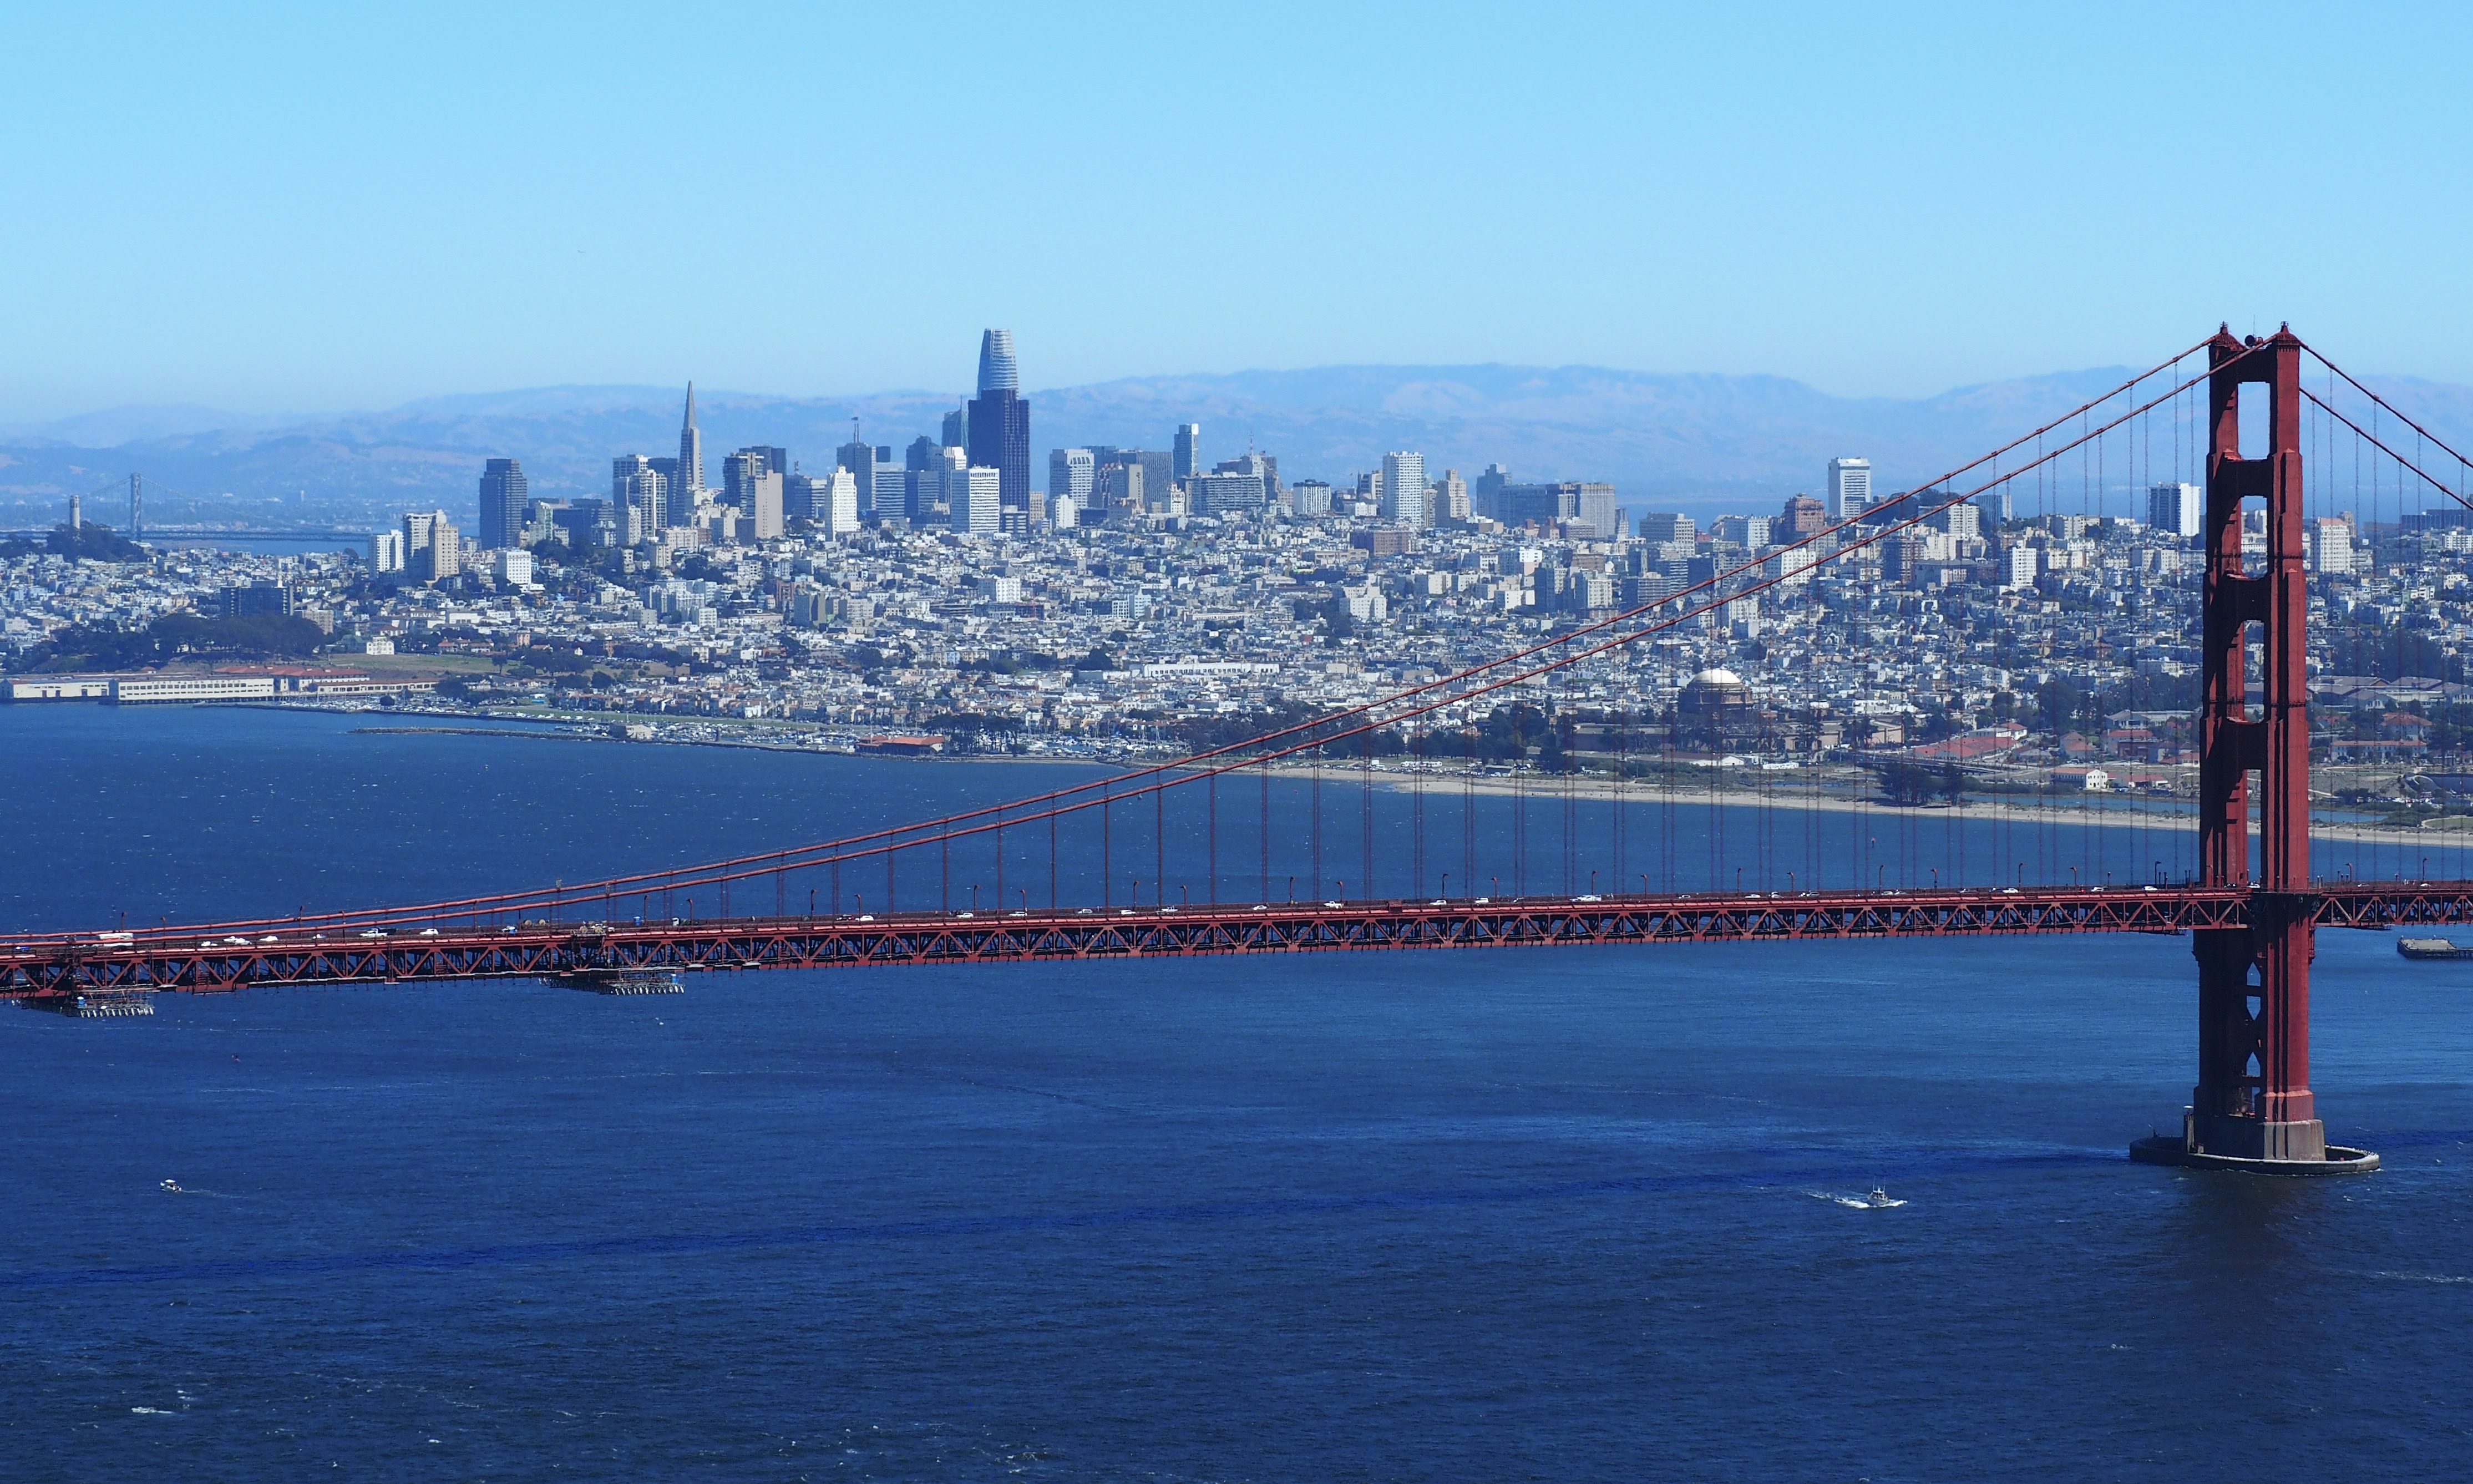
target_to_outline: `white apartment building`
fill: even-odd
[[[2003,586],[2010,590],[2029,590],[2034,589],[2038,573],[2038,553],[2034,547],[2021,544],[2009,547],[2005,555],[2005,571]]]
[[[949,526],[953,531],[980,535],[995,535],[1001,527],[999,469],[984,466],[974,466],[947,473],[946,491],[949,508]]]
[[[1830,461],[1827,469],[1825,502],[1827,513],[1834,521],[1861,515],[1873,503],[1871,488],[1871,470],[1867,458],[1841,457]]]
[[[1423,528],[1433,524],[1423,456],[1416,452],[1392,452],[1383,455],[1381,475],[1381,518],[1410,527]]]
[[[2322,575],[2352,575],[2356,569],[2354,535],[2350,521],[2343,518],[2320,518],[2308,521],[2304,527],[2305,560],[2310,570]]]
[[[404,533],[397,531],[383,531],[371,534],[368,543],[369,565],[372,575],[402,571],[406,565]]]

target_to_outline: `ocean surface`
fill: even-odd
[[[2428,1478],[2461,1476],[2473,1453],[2473,964],[2403,964],[2385,934],[2319,938],[2314,1078],[2333,1137],[2383,1153],[2371,1178],[2283,1184],[2128,1164],[2125,1142],[2176,1121],[2193,1073],[2188,941],[2156,937],[1387,954],[694,977],[685,995],[614,1000],[526,982],[161,998],[152,1019],[89,1023],[0,1009],[0,1476],[12,1480],[510,1479],[1824,1480]],[[368,731],[375,717],[0,706],[0,930],[430,898],[764,849],[1089,778],[1061,766],[880,761],[735,750]],[[1560,803],[1472,829],[1433,802],[1420,862],[1396,800],[1372,832],[1331,822],[1322,876],[1419,874],[1714,878],[1929,870],[1928,836],[1994,877],[2098,858],[2055,834],[2046,847],[1870,817],[1834,845],[1797,817],[1649,806],[1559,841]],[[1236,893],[1295,873],[1308,785],[1286,781],[1243,823],[1204,821],[1232,860],[1178,891]],[[1129,823],[1103,870],[1154,899],[1161,855]],[[2109,849],[2169,861],[2167,825],[2112,820]],[[1044,839],[1010,859],[1006,897],[1047,890]],[[1063,844],[1066,895],[1100,878],[1082,842]],[[1905,1206],[1842,1205],[1878,1185]],[[954,875],[994,892],[993,860]],[[1506,829],[1534,855],[1505,868]],[[904,893],[948,889],[924,867]]]

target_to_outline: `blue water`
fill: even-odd
[[[2188,943],[2159,938],[1546,950],[772,974],[691,981],[688,994],[617,1001],[527,983],[162,998],[154,1019],[102,1024],[1,1011],[0,1476],[28,1479],[498,1478],[1807,1479],[2446,1477],[2473,1451],[2473,1233],[2467,1231],[2473,965],[2401,965],[2385,935],[2326,933],[2317,962],[2316,1080],[2333,1137],[2387,1156],[2369,1179],[2285,1185],[2131,1166],[2123,1144],[2176,1118],[2191,1074]],[[332,717],[0,707],[0,922],[35,927],[437,895],[724,853],[1088,777],[1063,768],[880,762],[703,749],[358,734]],[[1859,1211],[1814,1197],[1881,1184],[1909,1206]],[[1626,866],[1641,867],[1663,826],[1635,820]],[[1533,869],[1560,880],[1551,819]],[[1068,886],[1094,878],[1068,841]]]

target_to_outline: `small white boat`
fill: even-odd
[[[158,1188],[166,1193],[184,1193],[181,1186],[174,1179],[166,1179],[160,1182]]]
[[[1831,1192],[1811,1191],[1815,1198],[1849,1209],[1891,1209],[1906,1206],[1907,1201],[1890,1197],[1883,1187],[1875,1186],[1866,1195],[1860,1197]]]

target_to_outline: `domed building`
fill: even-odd
[[[1676,739],[1684,746],[1706,747],[1717,751],[1758,747],[1767,731],[1770,719],[1757,704],[1747,683],[1735,671],[1714,666],[1698,673],[1679,690],[1676,703]]]

